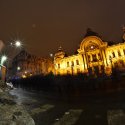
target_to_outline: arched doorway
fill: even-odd
[[[80,46],[79,52],[83,52],[83,58],[84,56],[83,60],[86,66],[85,68],[87,68],[88,72],[93,73],[91,74],[96,74],[94,73],[98,74],[103,73],[105,64],[104,65],[105,56],[104,58],[105,54],[104,56],[104,50],[107,45],[107,43],[102,41],[99,37],[93,36],[88,36],[90,37],[86,37],[82,42]]]
[[[97,74],[97,75],[103,72],[103,64],[104,66],[102,54],[100,48],[101,47],[97,44],[92,42],[85,48],[86,57],[87,59],[88,69],[90,74]]]

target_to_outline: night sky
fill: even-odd
[[[60,45],[61,45],[68,54],[73,54],[82,40],[85,34],[87,28],[93,29],[93,31],[98,32],[103,39],[107,41],[121,42],[122,36],[122,25],[125,24],[125,0],[0,0],[0,39],[4,41],[4,42],[8,42],[15,39],[19,39],[23,41],[24,46],[27,50],[33,54],[40,56],[49,56],[49,53],[55,53]]]

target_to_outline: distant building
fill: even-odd
[[[72,74],[85,73],[89,74],[90,73],[95,74],[96,72],[100,73],[104,73],[103,72],[109,75],[112,73],[112,69],[114,68],[124,70],[125,68],[125,42],[109,46],[108,43],[108,42],[102,40],[98,35],[98,34],[94,32],[90,32],[90,28],[89,31],[88,29],[89,33],[86,34],[85,37],[81,43],[80,48],[76,51],[78,51],[78,54],[70,56],[65,56],[65,53],[61,47],[59,47],[58,51],[55,55],[54,59],[54,63],[55,75],[61,75]],[[123,28],[123,29],[125,33],[125,28]],[[125,40],[125,38],[123,35],[123,39]]]
[[[58,51],[54,56],[54,61],[44,58],[40,58],[28,53],[24,50],[21,51],[13,60],[11,70],[9,70],[9,75],[12,77],[22,77],[24,78],[29,76],[41,74],[45,75],[51,72],[55,75],[65,75],[70,74],[75,75],[79,73],[94,74],[100,74],[104,73],[108,75],[112,74],[113,69],[124,70],[125,72],[125,27],[123,27],[124,34],[123,37],[123,41],[118,44],[113,44],[113,42],[108,43],[108,42],[102,40],[98,34],[99,33],[94,32],[89,28],[88,27],[87,32],[82,42],[81,41],[80,47],[75,55],[67,56],[63,50],[62,47],[59,47]],[[53,53],[49,56],[53,57]]]
[[[51,72],[52,72],[53,68],[53,64],[51,60],[50,59],[40,58],[31,54],[30,54],[24,50],[23,50],[13,59],[12,63],[12,67],[9,69],[9,73],[8,73],[10,77],[14,77],[16,78],[21,77],[23,78],[28,77],[33,75],[37,75],[41,74],[45,75]]]

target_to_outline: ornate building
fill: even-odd
[[[78,54],[66,57],[65,54],[65,53],[61,47],[59,48],[57,53],[55,54],[54,61],[54,66],[55,72],[53,72],[57,75],[58,74],[62,75],[71,74],[86,73],[90,73],[94,74],[96,72],[100,73],[104,72],[108,75],[110,75],[112,73],[112,69],[115,68],[117,68],[123,70],[125,66],[125,42],[121,43],[110,46],[109,47],[108,42],[102,40],[97,34],[93,34],[94,32],[90,35],[86,35],[82,42],[81,41],[80,48],[76,51],[78,51]],[[125,33],[125,28],[123,28],[123,29]],[[123,36],[124,42],[125,40],[125,39]]]
[[[14,77],[23,77],[23,78],[34,75],[43,74],[45,75],[51,72],[52,72],[53,68],[53,63],[50,59],[40,58],[35,56],[28,53],[24,50],[23,50],[13,59],[12,63],[12,67],[9,71],[9,76]]]

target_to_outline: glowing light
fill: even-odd
[[[53,57],[53,54],[51,52],[50,57]]]
[[[11,41],[10,45],[12,46],[13,44]]]
[[[22,75],[22,78],[26,78],[26,75]]]
[[[19,71],[21,69],[18,65],[17,70]]]
[[[95,46],[91,46],[91,49],[95,48],[93,47]]]
[[[32,74],[29,75],[32,76]]]
[[[15,46],[17,47],[21,47],[21,42],[19,41],[15,41]]]
[[[1,64],[2,66],[7,59],[7,56],[3,55],[1,58]]]

